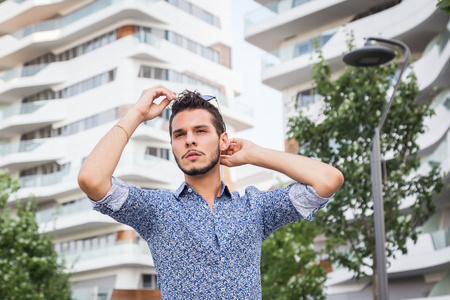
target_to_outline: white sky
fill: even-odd
[[[233,25],[232,32],[233,36],[232,51],[232,69],[242,75],[243,94],[238,98],[253,107],[254,128],[236,133],[237,137],[248,139],[264,147],[284,151],[284,127],[282,123],[282,104],[281,93],[261,83],[261,57],[265,52],[258,48],[248,43],[244,39],[244,17],[246,13],[261,6],[252,0],[232,0],[232,21]]]

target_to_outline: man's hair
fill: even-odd
[[[219,137],[223,133],[226,131],[225,123],[224,122],[222,116],[217,108],[207,100],[203,99],[201,94],[196,91],[185,90],[179,94],[178,98],[172,102],[172,113],[169,120],[169,126],[170,136],[172,136],[172,123],[175,116],[182,111],[198,109],[203,109],[207,111],[211,114],[213,126],[214,126]]]

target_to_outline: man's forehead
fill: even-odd
[[[201,109],[194,109],[190,110],[186,110],[176,114],[172,121],[172,130],[175,131],[181,129],[199,127],[214,127],[212,120],[212,116],[207,110]]]

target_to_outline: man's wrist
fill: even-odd
[[[136,123],[137,121],[137,125],[138,125],[146,121],[145,117],[142,113],[136,106],[132,106],[129,110],[126,115],[129,115],[129,118],[133,120],[135,120]]]

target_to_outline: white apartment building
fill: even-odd
[[[330,62],[335,73],[344,67],[343,54],[347,49],[346,44],[347,34],[353,31],[357,47],[362,47],[365,42],[364,38],[370,36],[401,40],[410,47],[414,61],[413,65],[421,92],[420,98],[428,97],[434,88],[438,92],[431,103],[437,115],[426,120],[427,130],[418,140],[422,162],[421,171],[429,170],[431,165],[438,164],[448,174],[450,170],[450,45],[450,15],[439,10],[436,6],[437,0],[285,0],[278,1],[263,0],[255,0],[263,6],[246,14],[245,39],[252,44],[268,52],[262,58],[262,82],[267,85],[282,92],[285,109],[284,117],[286,121],[292,115],[295,102],[312,112],[320,105],[321,97],[314,92],[311,68],[315,61],[310,57],[313,50],[313,38],[317,37],[325,58]],[[437,209],[435,214],[422,226],[422,233],[415,245],[411,243],[408,254],[399,256],[388,268],[390,299],[450,299],[450,192],[447,188],[440,196],[434,198]],[[336,300],[351,299],[372,299],[371,281],[366,280],[354,281],[350,272],[335,267],[329,274],[327,282],[328,299]],[[450,178],[447,174],[446,182],[450,183]]]
[[[216,96],[230,134],[252,127],[251,110],[234,98],[241,93],[241,79],[231,68],[231,1],[214,0],[8,0],[0,2],[0,168],[7,168],[12,176],[19,179],[22,187],[15,197],[25,200],[31,196],[38,205],[37,219],[41,232],[52,232],[56,250],[65,261],[71,274],[74,299],[138,299],[140,289],[157,289],[155,270],[147,245],[130,228],[92,210],[92,206],[78,187],[76,177],[82,163],[96,144],[138,98],[143,90],[160,83],[177,92],[189,89]],[[175,190],[183,180],[183,176],[175,164],[170,149],[168,126],[169,111],[165,111],[160,117],[140,126],[128,143],[114,175],[140,188]],[[224,180],[230,182],[232,170],[223,169]],[[113,291],[124,290],[121,296],[113,295]]]

